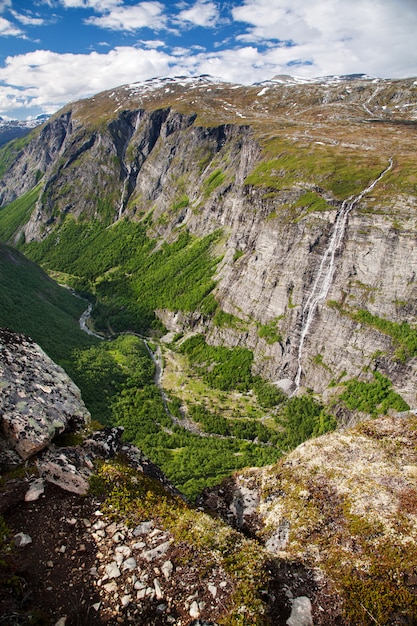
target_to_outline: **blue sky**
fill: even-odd
[[[160,76],[211,74],[222,79],[245,84],[262,81],[279,74],[313,77],[335,74],[360,73],[389,78],[417,76],[417,0],[231,0],[224,2],[213,0],[181,0],[174,2],[118,0],[0,0],[0,116],[23,119],[43,113],[52,113],[68,102],[123,84]]]

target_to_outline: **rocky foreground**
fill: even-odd
[[[88,415],[70,380],[65,392],[65,376],[59,368],[53,380],[53,365],[37,346],[23,336],[2,332],[0,382],[2,389],[0,523],[0,624],[16,625],[37,624],[76,626],[80,624],[201,625],[234,625],[315,626],[371,624],[401,625],[417,623],[417,420],[413,414],[394,414],[304,443],[275,466],[241,472],[203,495],[198,508],[191,507],[162,473],[137,448],[123,442],[121,428],[89,432]],[[60,434],[51,438],[46,416],[60,425],[63,413],[73,412],[54,395],[59,389],[74,402],[74,414],[87,416],[82,425],[69,419]],[[19,443],[30,440],[34,430],[40,439],[40,423],[44,423],[44,446],[35,445],[31,455]],[[9,428],[9,423],[23,423],[27,424],[19,430]]]

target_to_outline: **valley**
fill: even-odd
[[[79,470],[82,483],[88,475],[107,527],[117,521],[127,538],[129,527],[148,520],[173,542],[172,559],[181,585],[181,566],[194,581],[201,573],[189,563],[191,554],[202,554],[210,572],[207,584],[217,587],[224,606],[196,584],[196,601],[172,594],[166,605],[180,624],[191,624],[194,613],[208,624],[289,624],[291,609],[300,602],[308,612],[302,626],[368,626],[413,623],[416,618],[416,502],[417,258],[416,235],[417,177],[417,80],[382,80],[359,76],[303,81],[281,76],[249,87],[203,78],[168,78],[127,85],[70,104],[28,134],[0,147],[0,327],[29,336],[75,383],[92,421],[83,434],[68,426],[39,453],[41,459],[60,449],[64,455],[92,455],[90,437],[124,435],[112,457],[89,456]],[[169,624],[169,613],[151,604],[160,593],[161,578],[134,604],[136,589],[125,575],[113,603],[92,582],[91,603],[100,596],[104,612],[92,613],[91,623]],[[13,387],[23,381],[7,372],[13,358],[2,344],[3,412],[11,412],[10,424],[20,415]],[[0,451],[8,490],[15,479],[3,453],[8,440],[3,427]],[[40,470],[34,459],[28,476],[17,478],[20,491]],[[212,545],[224,585],[221,595],[209,551]],[[3,514],[14,524],[24,523],[7,506]],[[181,502],[165,497],[159,481],[177,495]],[[54,511],[68,505],[51,492]],[[157,482],[149,484],[142,474],[151,467]],[[140,585],[150,575],[145,562]],[[52,387],[40,379],[37,389]],[[381,574],[374,555],[381,554]]]

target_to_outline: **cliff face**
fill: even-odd
[[[416,311],[414,210],[416,205],[413,144],[416,126],[415,81],[331,80],[297,86],[287,78],[252,87],[217,84],[205,79],[193,81],[169,80],[125,87],[70,106],[50,121],[16,157],[1,181],[1,201],[3,206],[26,191],[43,175],[41,193],[31,217],[14,235],[24,234],[27,242],[43,239],[62,228],[67,215],[80,220],[101,219],[104,227],[125,218],[135,221],[151,215],[148,234],[159,241],[173,242],[184,226],[197,238],[222,228],[223,237],[217,250],[223,257],[218,267],[215,295],[222,309],[241,322],[217,327],[196,311],[192,316],[161,309],[159,315],[169,330],[202,330],[212,344],[245,345],[254,351],[256,371],[288,388],[295,382],[327,395],[338,389],[335,383],[360,375],[371,381],[375,368],[388,377],[410,405],[415,402],[416,350],[400,338],[412,334]],[[347,201],[351,203],[338,244],[329,253],[337,218]],[[260,328],[266,326],[274,331],[275,340],[262,338]],[[317,279],[327,257],[332,269]]]

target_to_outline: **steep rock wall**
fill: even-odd
[[[246,346],[255,352],[255,370],[270,380],[294,380],[297,372],[303,307],[310,294],[341,203],[329,191],[302,180],[273,189],[251,186],[245,180],[261,160],[261,148],[251,125],[223,124],[216,126],[199,126],[195,115],[186,115],[168,107],[151,111],[136,109],[123,111],[109,123],[87,128],[76,114],[67,112],[53,120],[24,150],[3,179],[3,204],[31,186],[34,166],[45,173],[42,192],[37,207],[25,229],[26,240],[41,239],[59,225],[68,213],[76,217],[97,218],[109,225],[121,218],[138,219],[147,214],[153,216],[149,235],[170,243],[184,226],[198,237],[222,228],[223,236],[218,252],[223,255],[217,274],[216,298],[224,311],[238,317],[243,324],[217,327],[197,313],[190,316],[167,311],[159,313],[168,328],[202,331],[211,343]],[[413,323],[416,315],[415,270],[417,263],[414,228],[415,195],[399,192],[385,197],[364,197],[350,213],[343,242],[335,258],[335,272],[327,296],[319,304],[301,354],[302,384],[324,393],[330,382],[363,374],[364,366],[386,373],[411,405],[415,402],[416,359],[400,360],[395,357],[397,347],[388,335],[357,321],[352,313],[360,309],[398,324],[404,322]],[[325,202],[326,210],[293,212],[301,196],[312,189]],[[261,325],[272,325],[280,339],[269,342],[260,336]]]

